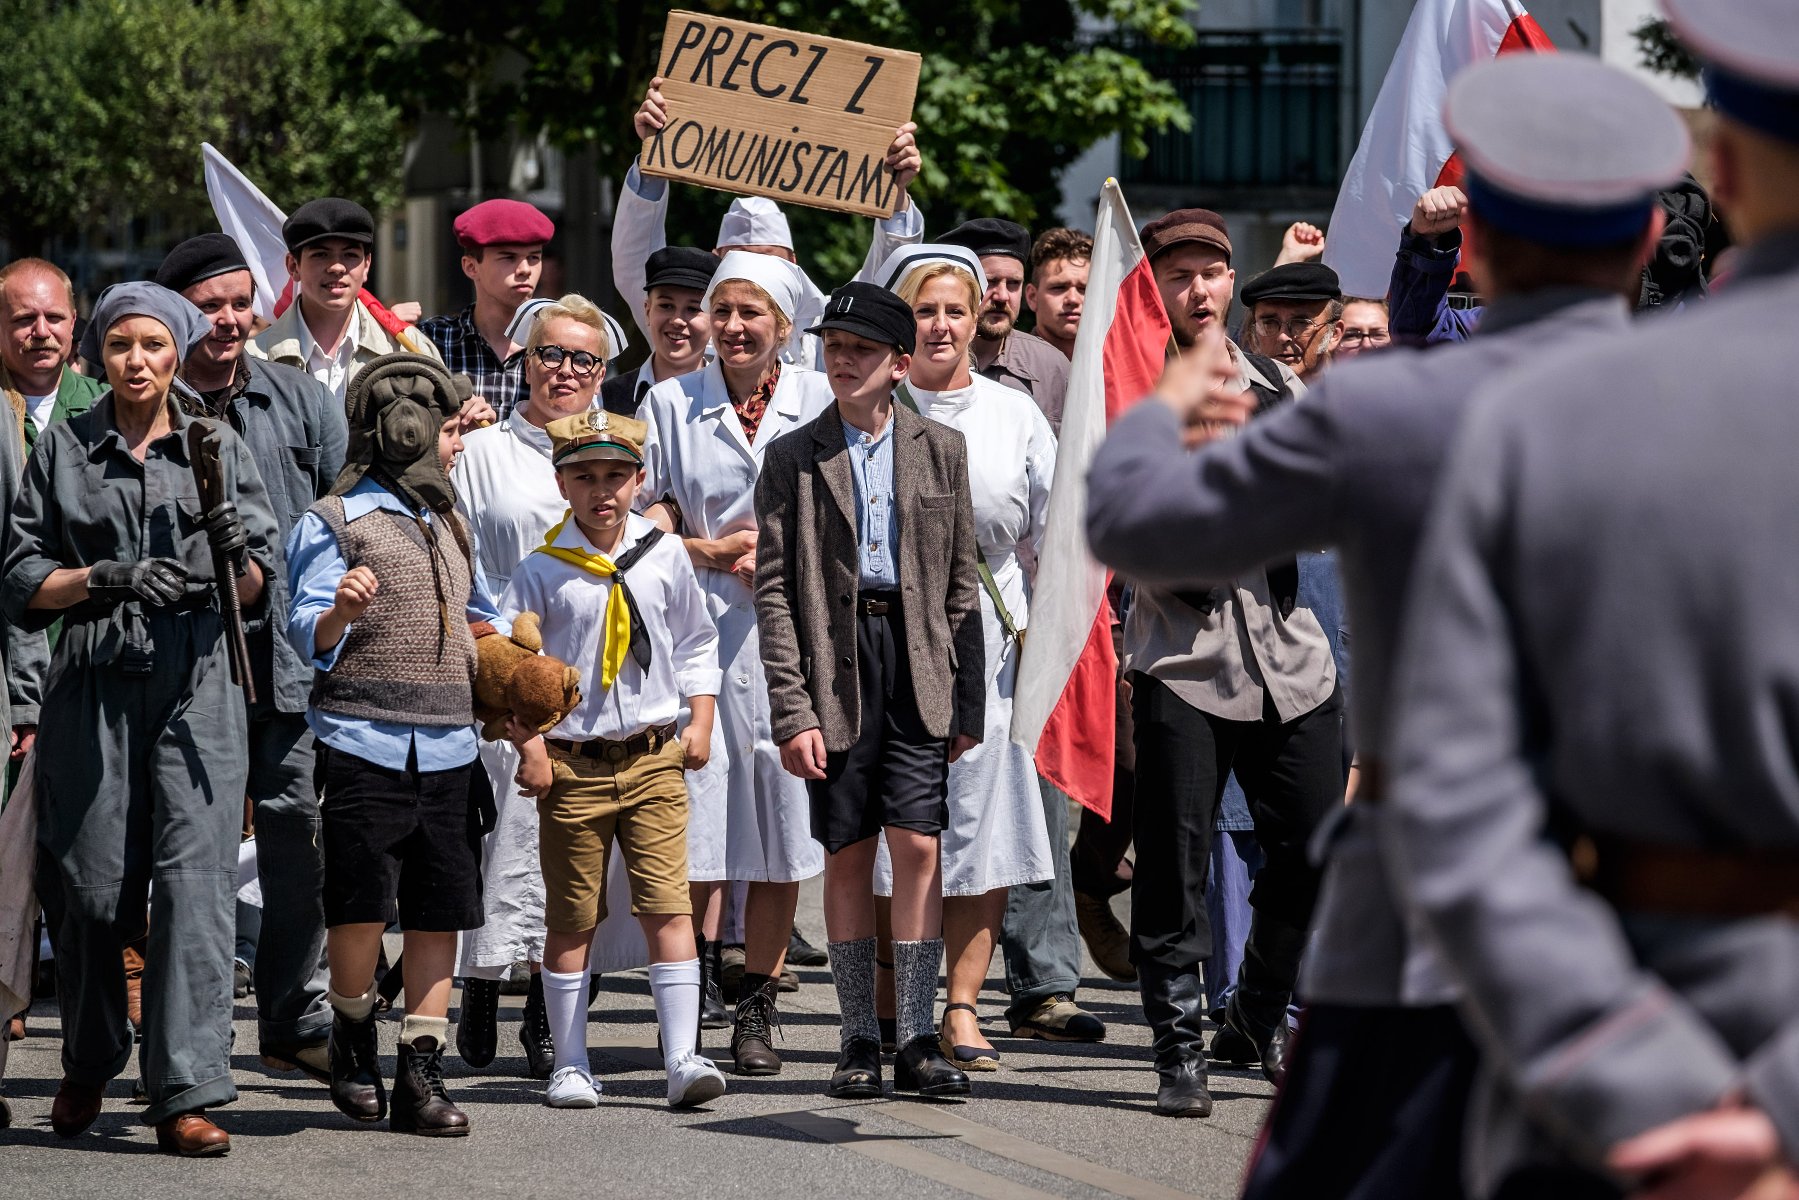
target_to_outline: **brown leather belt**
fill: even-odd
[[[580,742],[562,739],[546,738],[546,743],[567,755],[603,761],[615,765],[642,754],[657,752],[674,739],[676,726],[671,723],[646,730],[621,741],[596,739]]]
[[[1581,836],[1569,850],[1578,878],[1622,911],[1737,920],[1778,914],[1799,919],[1799,849],[1780,849],[1721,851],[1646,843],[1608,837]]]

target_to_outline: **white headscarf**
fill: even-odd
[[[924,243],[899,247],[891,253],[879,269],[874,281],[897,294],[907,279],[917,271],[940,264],[947,264],[966,272],[975,283],[979,293],[984,295],[989,285],[978,257],[968,248],[957,245],[937,243]]]
[[[749,245],[782,247],[790,251],[794,249],[789,223],[776,202],[766,197],[740,197],[735,198],[721,221],[716,247],[722,248]]]
[[[506,330],[506,336],[514,343],[522,346],[527,343],[538,319],[544,310],[557,304],[555,298],[535,297],[522,303]],[[601,358],[609,362],[621,356],[629,344],[622,325],[611,314],[601,310],[600,315],[605,328],[607,344]]]
[[[703,306],[709,310],[716,290],[723,283],[733,280],[747,281],[761,288],[789,322],[797,324],[804,291],[798,268],[782,259],[763,253],[735,250],[724,256],[703,297]]]

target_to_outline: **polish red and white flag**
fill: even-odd
[[[1058,443],[1057,463],[1014,699],[1012,738],[1032,752],[1041,775],[1089,809],[1109,819],[1112,805],[1117,660],[1112,639],[1113,611],[1106,597],[1110,573],[1091,556],[1085,536],[1088,469],[1110,421],[1153,390],[1162,370],[1172,331],[1132,218],[1116,180],[1107,179],[1100,195],[1084,312],[1077,333]]]
[[[1401,232],[1418,197],[1433,186],[1461,183],[1461,166],[1441,119],[1448,83],[1466,67],[1509,52],[1553,52],[1553,43],[1519,0],[1420,0],[1412,13],[1346,173],[1329,223],[1324,262],[1338,272],[1345,295],[1374,298],[1386,295]]]

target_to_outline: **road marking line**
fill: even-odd
[[[1112,1169],[924,1103],[901,1101],[884,1106],[883,1114],[930,1131],[956,1137],[979,1150],[1132,1200],[1190,1200],[1191,1194]]]
[[[863,1134],[853,1121],[816,1112],[805,1110],[774,1114],[754,1114],[821,1142],[839,1145],[864,1156],[900,1168],[986,1200],[1059,1200],[1063,1198],[950,1159],[891,1135]],[[878,1112],[892,1113],[892,1106],[884,1106]]]

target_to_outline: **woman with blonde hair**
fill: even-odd
[[[804,783],[784,771],[774,742],[756,624],[753,587],[757,536],[754,489],[768,446],[818,415],[834,398],[824,375],[779,359],[802,302],[802,280],[791,263],[763,254],[732,250],[724,256],[703,298],[716,355],[703,369],[655,384],[638,413],[648,426],[641,504],[684,538],[717,629],[723,681],[717,703],[713,753],[706,769],[690,776],[690,880],[745,881],[745,969],[731,1042],[736,1071],[743,1075],[776,1075],[783,1065],[772,1044],[776,989],[793,926],[799,882],[823,871],[824,850],[811,836],[809,799]],[[717,951],[713,948],[706,970],[717,971]]]
[[[921,415],[962,432],[969,449],[969,479],[983,573],[982,613],[986,644],[987,693],[983,742],[950,767],[949,822],[942,833],[943,921],[949,997],[940,1031],[944,1056],[963,1070],[997,1070],[999,1056],[978,1028],[975,1003],[986,976],[1012,887],[1050,880],[1056,871],[1044,811],[1045,803],[1067,803],[1058,793],[1044,799],[1031,756],[1009,738],[1013,693],[1037,544],[1042,534],[1057,450],[1049,424],[1029,395],[973,374],[971,352],[986,283],[978,258],[961,246],[927,244],[898,250],[881,269],[881,280],[912,307],[917,324],[917,344],[902,393]],[[883,854],[876,889],[891,892],[890,874]],[[1049,981],[1013,980],[1030,988]]]

